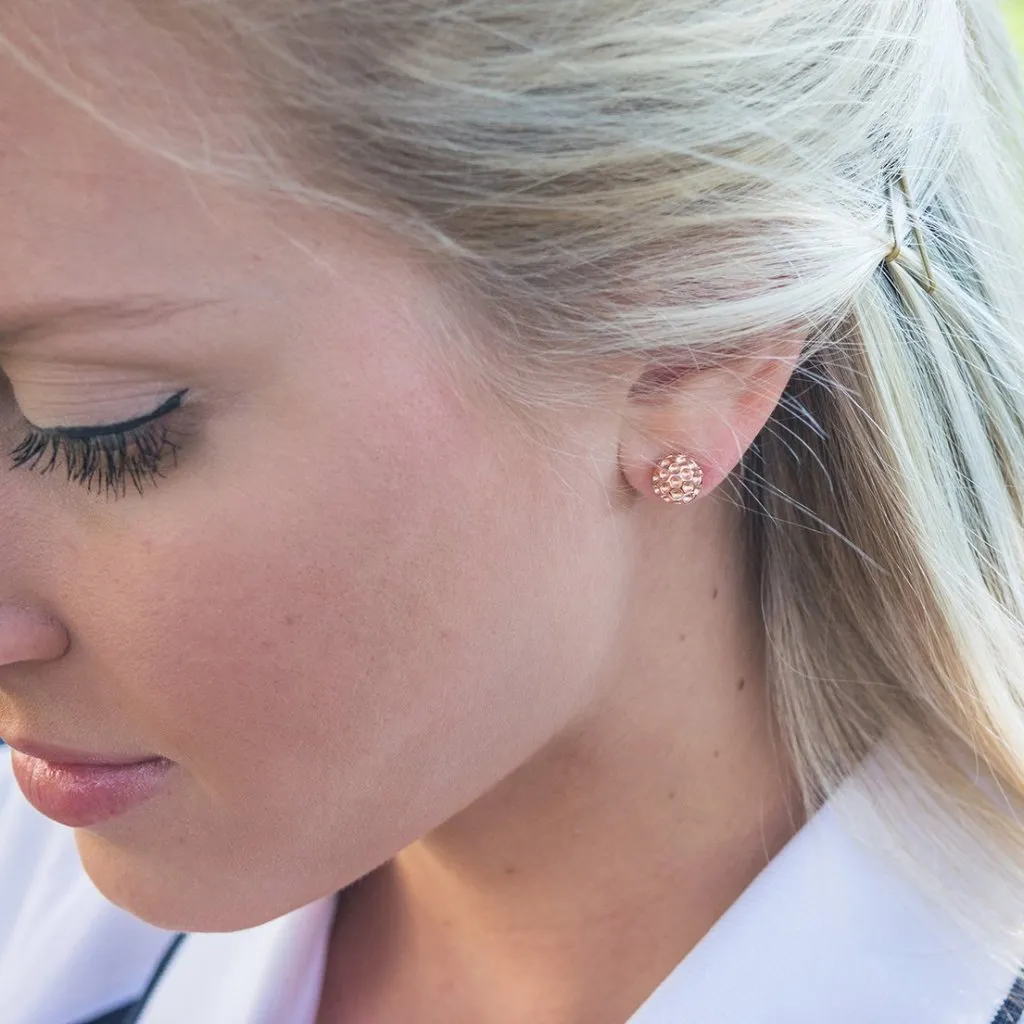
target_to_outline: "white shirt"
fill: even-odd
[[[1014,973],[998,966],[938,908],[845,830],[828,804],[802,828],[626,1024],[1017,1024],[1020,1012],[1002,1007],[1015,982]],[[72,830],[48,820],[29,805],[12,779],[7,748],[0,749],[0,1019],[6,1024],[83,1024],[141,996],[175,934],[148,925],[108,902],[91,884],[78,859]],[[315,1024],[334,900],[329,896],[258,927],[233,933],[187,934],[152,991],[137,1024]]]

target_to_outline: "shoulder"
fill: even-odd
[[[12,775],[9,748],[0,745],[0,1001],[6,1024],[63,1024],[96,1016],[138,995],[172,936],[130,915],[105,899],[90,881],[79,860],[73,830],[56,823],[37,812],[24,797]]]

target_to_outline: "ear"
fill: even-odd
[[[731,473],[775,409],[798,362],[805,339],[790,337],[768,340],[744,354],[728,356],[713,365],[699,366],[681,356],[677,365],[663,362],[641,366],[635,376],[627,398],[627,410],[619,443],[619,462],[623,474],[635,491],[653,499],[652,468],[663,457],[676,451],[693,457],[703,469],[702,496],[711,493]]]

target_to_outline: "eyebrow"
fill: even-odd
[[[184,299],[148,296],[135,296],[116,300],[66,301],[44,304],[13,311],[0,311],[0,348],[10,349],[23,344],[42,334],[58,331],[86,331],[115,326],[124,327],[143,327],[162,322],[175,316],[220,301],[213,299]]]

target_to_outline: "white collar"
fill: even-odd
[[[184,1021],[206,1021],[230,1024],[315,1024],[325,965],[326,950],[336,899],[331,895],[260,926],[234,933],[189,933],[162,976],[137,1024],[180,1024]]]
[[[632,1024],[675,1024],[683,1022],[726,1024],[990,1024],[1013,985],[1016,973],[998,965],[978,944],[886,862],[849,834],[832,805],[824,807],[796,834],[628,1022]]]
[[[826,806],[805,825],[635,1014],[627,1024],[851,1024],[990,1024],[1011,987],[1015,976],[989,958],[978,945],[885,862],[848,834],[832,806]],[[335,905],[331,896],[246,933],[188,936],[139,1024],[178,1024],[189,1017],[195,992],[210,992],[208,1018],[222,1024],[314,1024],[324,965],[324,951]]]

